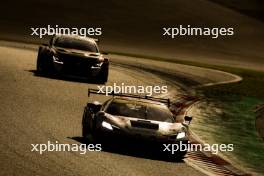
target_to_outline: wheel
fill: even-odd
[[[109,67],[109,62],[108,61],[104,63],[103,64],[101,70],[98,76],[98,81],[101,83],[106,83],[108,81]]]
[[[87,138],[88,136],[88,131],[87,126],[83,125],[82,130],[82,134],[83,138]]]
[[[89,110],[87,107],[85,107],[83,115],[82,124],[82,134],[83,138],[88,139],[92,137],[92,121],[93,121],[91,112]]]
[[[178,153],[177,152],[176,157],[180,160],[184,159],[184,158],[187,153],[187,151],[182,151]]]
[[[43,71],[43,60],[42,55],[43,57],[42,51],[43,53],[43,47],[39,47],[37,59],[37,66],[36,70],[37,68],[37,73],[42,73]]]
[[[176,162],[181,161],[184,159],[184,155],[185,156],[187,152],[183,151],[181,152],[179,152],[172,154],[173,153],[169,153],[166,155],[166,159],[169,161],[175,162],[176,160]]]
[[[48,74],[52,73],[53,69],[52,71],[52,62],[51,58],[47,55],[46,48],[42,46],[40,46],[38,51],[37,64],[37,73],[42,74]]]

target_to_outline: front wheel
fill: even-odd
[[[109,67],[109,62],[105,62],[102,66],[101,70],[98,76],[98,82],[102,83],[106,83],[108,81]]]
[[[37,59],[37,67],[36,65],[37,73],[41,74],[39,73],[43,73],[45,72],[45,68],[44,59],[45,59],[44,54],[44,49],[43,47],[39,47]]]
[[[51,57],[48,53],[48,49],[46,47],[40,46],[38,52],[37,60],[37,64],[36,69],[37,69],[37,73],[46,74],[50,74],[54,73],[54,71],[53,62]]]
[[[88,127],[83,125],[82,130],[82,134],[83,138],[88,138],[89,136],[89,132]]]
[[[88,109],[90,108],[85,107],[84,109],[82,123],[82,135],[84,139],[90,141],[88,142],[92,142],[94,137],[93,136],[93,124],[92,126],[93,121],[92,114],[90,110]]]
[[[95,136],[95,133],[90,130],[88,126],[83,126],[82,131],[82,135],[84,139],[87,143],[96,143],[98,138],[96,134]]]

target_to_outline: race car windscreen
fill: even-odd
[[[112,115],[130,117],[138,118],[142,119],[159,121],[164,122],[168,122],[172,123],[175,122],[175,121],[172,114],[168,108],[164,106],[155,104],[151,104],[140,102],[132,102],[124,100],[119,100],[117,101],[113,101],[108,107],[106,111],[108,113]]]
[[[57,38],[54,44],[54,46],[65,48],[72,49],[81,50],[91,52],[98,52],[98,50],[95,44],[91,42],[84,40],[76,39],[72,38],[60,37],[61,38]]]

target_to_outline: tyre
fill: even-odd
[[[86,139],[90,137],[91,137],[92,133],[92,122],[91,111],[90,113],[87,107],[85,107],[83,115],[82,124],[82,134],[83,138],[87,138]]]
[[[185,155],[186,155],[186,152],[178,152],[180,153],[175,153],[173,154],[169,153],[166,155],[166,159],[169,161],[175,162],[176,160],[176,162],[181,161],[183,160]]]
[[[106,83],[108,81],[109,67],[109,62],[105,62],[102,66],[101,70],[98,76],[98,82],[101,83]]]
[[[184,158],[187,153],[187,151],[181,151],[175,155],[177,156],[176,157],[180,160],[184,159]]]
[[[95,139],[94,134],[90,131],[88,126],[83,125],[82,131],[82,135],[85,142],[86,143],[95,143]]]
[[[42,54],[42,47],[39,47],[38,51],[37,62],[37,66],[36,67],[37,73],[42,73],[43,71],[43,65],[42,61],[43,63]]]
[[[48,74],[52,73],[53,69],[52,71],[52,61],[50,57],[48,55],[45,47],[41,46],[40,46],[38,51],[37,64],[37,73],[42,74]]]
[[[88,136],[88,127],[84,125],[83,124],[82,130],[82,134],[83,138],[87,138]]]

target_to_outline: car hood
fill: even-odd
[[[151,134],[162,135],[168,135],[168,136],[177,134],[178,133],[184,131],[188,130],[187,129],[182,123],[176,123],[162,122],[158,121],[141,119],[121,116],[114,116],[106,113],[105,115],[107,120],[110,124],[115,126],[121,129],[122,130],[124,130],[132,132],[143,132]]]
[[[103,58],[102,54],[94,52],[90,52],[81,50],[74,49],[70,49],[59,47],[54,47],[55,54],[60,55],[68,55],[81,57],[86,58],[91,58],[99,60],[102,60]]]

